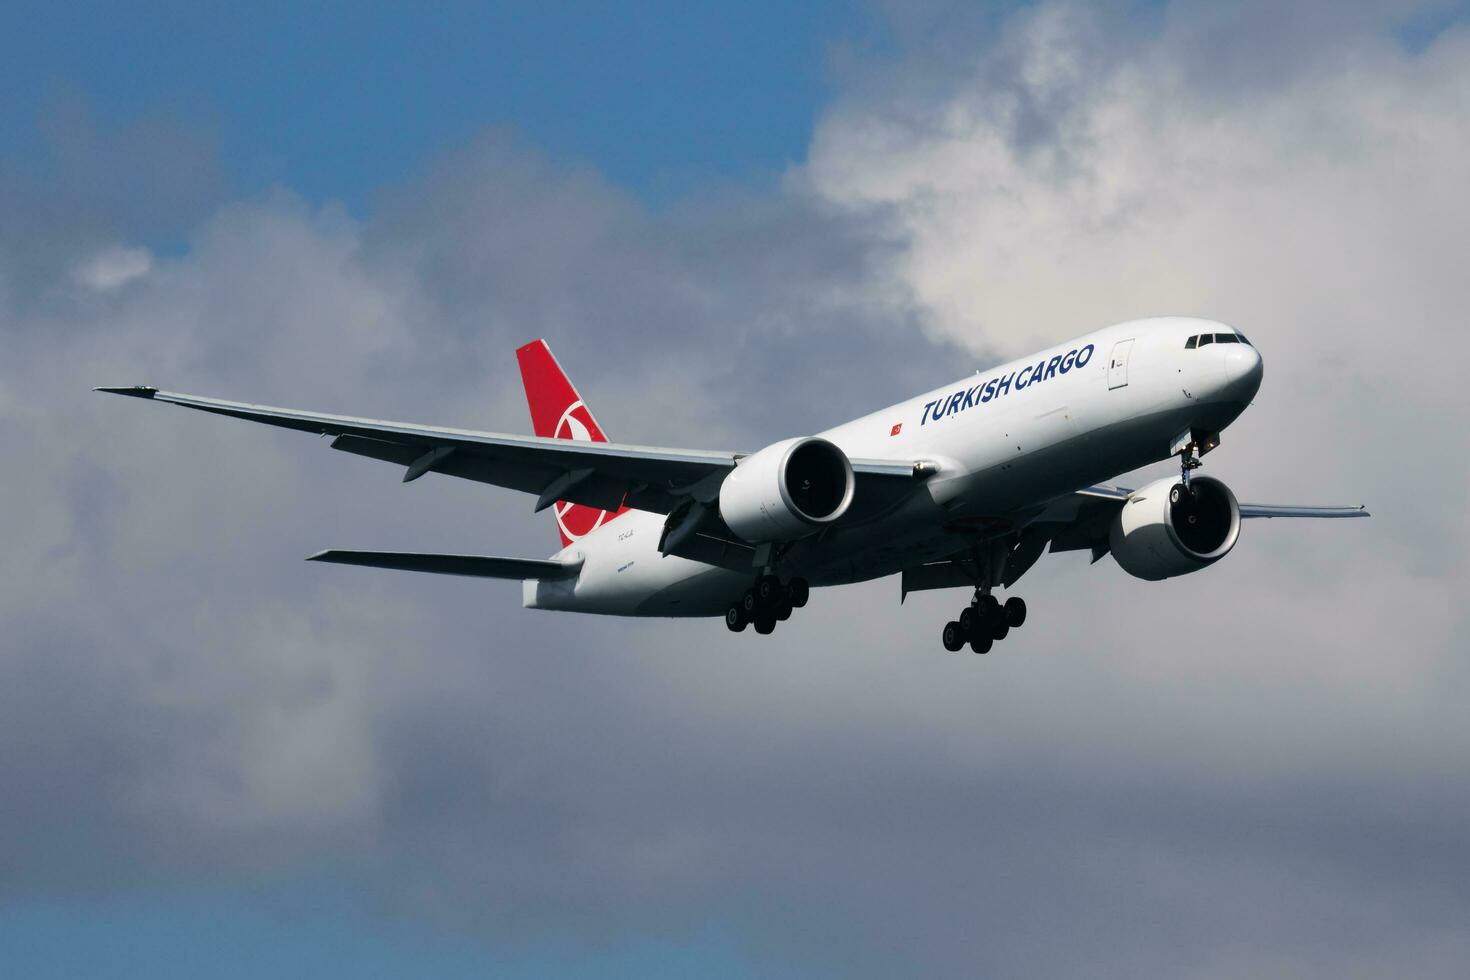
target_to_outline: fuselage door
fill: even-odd
[[[1110,390],[1128,385],[1128,361],[1134,340],[1126,339],[1116,343],[1113,348],[1108,369],[1108,386]]]

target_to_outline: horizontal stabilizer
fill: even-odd
[[[519,580],[531,579],[550,580],[575,577],[582,564],[582,560],[543,560],[501,557],[366,551],[326,550],[311,556],[306,560],[370,567],[453,575]]]

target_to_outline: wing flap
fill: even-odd
[[[581,560],[543,560],[501,557],[371,551],[325,550],[309,557],[305,560],[340,564],[452,575],[517,580],[533,579],[550,580],[575,577],[582,564]]]

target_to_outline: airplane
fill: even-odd
[[[1240,504],[1225,482],[1193,472],[1257,394],[1264,373],[1261,355],[1243,333],[1220,322],[1190,317],[1161,317],[1120,323],[972,375],[815,435],[785,438],[752,453],[652,447],[611,442],[543,339],[516,350],[535,437],[332,415],[179,394],[144,385],[94,389],[332,437],[332,449],[404,466],[404,483],[434,472],[535,494],[535,512],[552,509],[563,547],[548,559],[337,550],[311,555],[311,561],[521,581],[526,608],[626,616],[723,617],[729,630],[767,634],[808,602],[811,589],[899,575],[901,603],[912,591],[969,588],[972,599],[942,629],[943,648],[985,653],[1028,620],[1024,598],[999,599],[1047,552],[1086,551],[1094,563],[1109,553],[1126,573],[1149,582],[1196,572],[1222,559],[1236,546],[1243,518],[1365,518],[1366,507]],[[1131,490],[1109,484],[1119,474],[1178,456],[1180,473]]]

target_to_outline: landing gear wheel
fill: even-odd
[[[757,600],[761,605],[767,608],[775,608],[781,596],[781,587],[778,577],[771,575],[762,575],[755,585],[755,592]]]
[[[757,634],[768,635],[775,631],[776,620],[768,614],[763,614],[754,619],[754,627]]]
[[[977,654],[986,654],[991,650],[994,642],[992,638],[988,635],[982,635],[977,633],[971,636],[969,643],[973,652]]]
[[[741,607],[745,614],[747,619],[754,619],[755,614],[760,605],[754,589],[748,589],[741,598]]]
[[[978,612],[981,622],[994,622],[999,616],[1001,608],[999,601],[994,595],[987,594],[981,597],[978,607]]]
[[[960,624],[956,621],[951,621],[944,626],[942,641],[945,649],[951,652],[958,652],[963,646],[965,641]]]
[[[793,610],[793,604],[788,600],[783,600],[777,608],[775,612],[775,618],[779,621],[785,621],[789,619]]]
[[[1025,624],[1027,613],[1027,607],[1024,599],[1017,596],[1012,596],[1005,601],[1004,608],[1005,620],[1009,627],[1018,628]]]
[[[1000,641],[1005,639],[1009,633],[1010,627],[1002,615],[991,621],[991,637],[996,641]]]
[[[789,585],[789,593],[791,604],[794,608],[801,608],[805,606],[809,598],[809,585],[805,579],[797,577],[792,579]]]
[[[974,607],[966,607],[961,612],[958,619],[963,635],[970,637],[974,636],[976,632],[977,614]]]
[[[740,632],[744,630],[749,621],[741,604],[737,603],[728,607],[725,616],[725,622],[728,629],[733,632]]]

